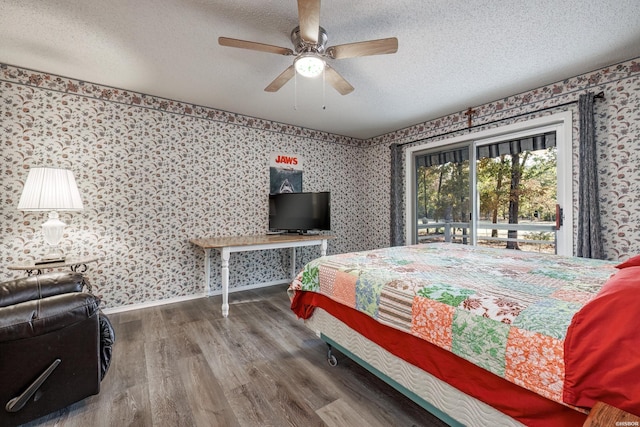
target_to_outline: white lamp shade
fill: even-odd
[[[79,211],[83,209],[83,205],[72,170],[56,168],[38,167],[30,169],[17,209],[27,211]]]

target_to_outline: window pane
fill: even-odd
[[[557,194],[557,178],[555,137],[545,148],[537,150],[493,150],[494,157],[479,157],[482,146],[478,148],[479,158],[477,162],[477,187],[480,203],[477,236],[479,245],[555,253],[555,229]],[[530,140],[523,140],[519,147],[532,148]]]
[[[470,205],[469,170],[469,147],[458,149],[434,152],[418,156],[416,160],[416,186],[417,190],[416,211],[418,238],[419,243],[438,241],[447,241],[466,244],[470,243],[469,232]]]

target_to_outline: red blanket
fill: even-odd
[[[582,308],[573,318],[565,339],[565,386],[563,398],[566,403],[583,407],[591,407],[599,400],[636,415],[640,416],[640,267],[629,267],[621,270],[609,279],[597,296]]]

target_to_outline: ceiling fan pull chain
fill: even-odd
[[[322,74],[322,82],[323,96],[322,109],[325,110],[326,110],[326,105],[325,86],[325,73],[326,67],[323,67]]]
[[[298,111],[297,110],[297,71],[294,71],[294,110]]]

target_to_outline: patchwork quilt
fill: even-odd
[[[290,286],[290,291],[298,290],[322,293],[333,300],[364,313],[382,323],[424,339],[465,359],[505,379],[562,404],[565,374],[564,341],[573,316],[597,295],[607,280],[615,271],[614,262],[445,243],[434,243],[344,254],[319,258],[307,264]]]

